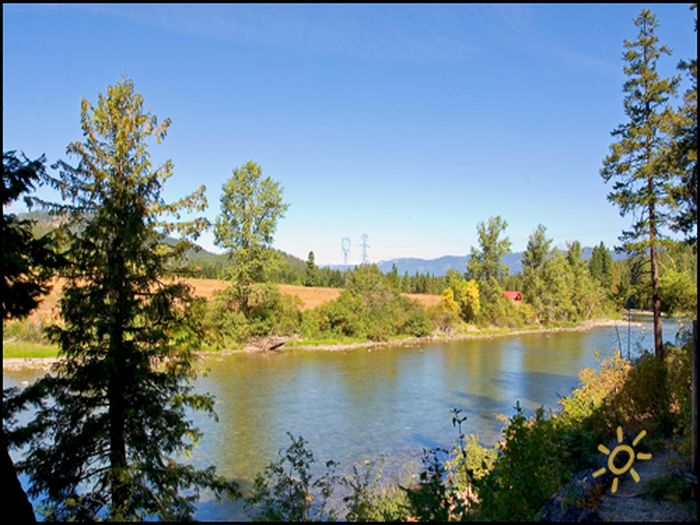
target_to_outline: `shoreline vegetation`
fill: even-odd
[[[604,318],[584,321],[571,326],[522,328],[514,329],[492,327],[481,329],[476,328],[466,333],[440,334],[418,337],[405,337],[395,338],[385,341],[367,341],[328,343],[320,341],[315,343],[295,338],[287,338],[281,347],[274,350],[266,350],[252,344],[236,348],[213,350],[202,350],[195,352],[199,357],[216,356],[244,353],[280,353],[294,350],[307,351],[340,351],[360,349],[374,350],[379,348],[394,347],[420,346],[432,343],[445,343],[469,340],[485,339],[533,334],[547,334],[563,332],[581,332],[596,328],[617,325],[626,326],[628,322],[622,319]],[[58,347],[51,345],[45,345],[20,341],[4,340],[3,345],[3,371],[31,368],[47,369],[60,359],[57,355]],[[638,326],[644,323],[632,321],[632,325]],[[20,352],[28,354],[19,357]],[[8,352],[11,357],[5,357]]]

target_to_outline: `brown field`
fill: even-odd
[[[297,285],[279,284],[279,288],[282,293],[297,296],[302,300],[302,310],[312,309],[319,305],[336,299],[343,289],[318,287],[306,287]],[[215,292],[225,289],[228,284],[228,281],[209,279],[182,278],[182,280],[194,287],[194,295],[210,300]],[[54,285],[51,292],[44,299],[31,317],[39,319],[55,316],[57,305],[62,289],[62,283],[59,279]],[[403,294],[404,296],[416,301],[425,307],[437,304],[441,297],[437,295],[417,294]]]

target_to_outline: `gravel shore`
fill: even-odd
[[[272,352],[299,350],[308,351],[312,350],[331,351],[362,349],[371,349],[387,347],[408,346],[418,346],[433,343],[462,341],[466,340],[516,336],[528,334],[546,334],[562,332],[582,332],[596,327],[613,326],[617,325],[622,326],[628,324],[621,320],[601,319],[586,321],[573,327],[504,331],[496,333],[481,333],[477,331],[473,333],[455,334],[445,334],[410,338],[381,342],[373,341],[345,344],[319,345],[304,345],[283,347]],[[53,357],[45,358],[3,358],[3,370],[10,371],[25,369],[43,369],[48,370],[59,358]],[[241,350],[226,350],[197,352],[201,357],[214,355],[219,356],[243,352],[257,352],[261,350],[251,347]],[[632,323],[637,325],[642,323]]]

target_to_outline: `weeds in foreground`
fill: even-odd
[[[610,429],[619,424],[633,431],[636,427],[654,429],[656,439],[672,435],[679,437],[683,453],[689,438],[689,391],[686,386],[690,376],[689,359],[690,345],[668,347],[665,362],[657,363],[652,355],[644,354],[634,363],[622,359],[619,353],[601,362],[600,371],[584,370],[581,374],[581,386],[560,401],[561,409],[557,414],[548,413],[541,407],[530,417],[526,417],[518,402],[515,406],[515,413],[507,420],[500,443],[491,448],[481,447],[475,435],[465,436],[462,429],[467,417],[458,409],[452,409],[452,423],[457,432],[457,438],[451,450],[440,448],[424,450],[422,469],[414,483],[386,485],[381,483],[383,465],[376,469],[371,462],[361,468],[354,466],[349,476],[335,475],[335,462],[327,461],[324,475],[313,479],[310,469],[315,460],[304,439],[290,435],[291,445],[256,479],[254,495],[246,500],[255,520],[306,521],[341,520],[352,521],[482,521],[537,520],[546,501],[564,485],[576,471],[596,464],[598,444],[611,438]],[[686,497],[687,483],[675,478],[649,481],[646,486],[647,497],[682,502]],[[328,501],[335,492],[344,492],[342,503],[331,509]]]

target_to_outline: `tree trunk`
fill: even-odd
[[[36,520],[33,509],[26,494],[22,488],[8,450],[4,432],[2,434],[2,459],[1,457],[2,469],[3,505],[3,513],[5,521],[11,523],[35,523]]]
[[[110,430],[110,456],[112,511],[119,514],[123,511],[126,500],[124,476],[126,467],[125,424],[123,390],[120,379],[117,377],[119,373],[118,366],[113,363],[109,385],[109,408]]]
[[[652,299],[653,321],[655,356],[658,360],[663,360],[663,347],[661,317],[661,302],[659,294],[659,280],[658,257],[656,247],[656,220],[654,207],[652,202],[649,207],[650,235],[651,282],[652,288]],[[652,183],[649,179],[649,186],[651,187]]]
[[[109,413],[110,428],[109,432],[110,440],[110,455],[112,514],[111,519],[120,518],[127,511],[125,507],[127,502],[126,467],[127,469],[125,430],[125,389],[126,371],[125,362],[127,357],[124,350],[124,329],[127,324],[125,282],[126,270],[121,256],[122,246],[121,238],[117,237],[113,243],[113,250],[108,264],[111,270],[108,285],[111,289],[108,293],[110,297],[110,313],[108,367],[109,380],[108,387]]]

